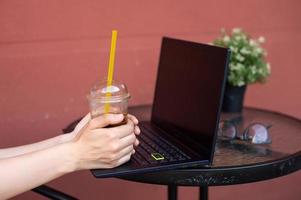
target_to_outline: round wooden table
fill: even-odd
[[[242,114],[243,119],[239,126],[241,130],[254,122],[258,122],[273,126],[269,129],[272,139],[272,143],[263,145],[253,144],[248,141],[235,140],[229,141],[218,139],[215,151],[213,164],[209,167],[163,171],[153,173],[129,175],[118,178],[144,183],[168,185],[168,200],[177,199],[177,186],[196,186],[200,187],[200,199],[208,199],[208,186],[229,185],[253,182],[270,179],[286,175],[301,169],[301,120],[282,114],[265,110],[252,108],[244,108],[243,113],[222,113],[222,119],[229,119]],[[131,107],[129,113],[134,114],[141,121],[150,120],[151,110],[151,105]]]

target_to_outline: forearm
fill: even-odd
[[[0,184],[0,199],[5,199],[10,198],[23,192],[27,191],[40,185],[48,182],[58,177],[70,172],[74,171],[76,168],[74,160],[73,161],[74,156],[71,149],[70,145],[66,143],[52,147],[39,151],[34,152],[10,158],[0,160],[0,175],[1,179]]]
[[[63,134],[65,135],[61,135],[45,140],[35,143],[21,146],[8,148],[2,149],[0,149],[0,160],[6,158],[8,158],[25,154],[32,152],[38,151],[44,149],[63,143],[69,140],[71,135],[72,134]]]

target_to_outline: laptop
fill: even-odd
[[[93,175],[98,178],[110,177],[167,170],[178,168],[185,168],[209,165],[212,163],[217,134],[223,96],[226,79],[227,69],[230,53],[229,49],[204,44],[165,37],[163,37],[162,42],[152,112],[150,121],[145,121],[138,123],[142,133],[138,137],[140,144],[136,149],[136,153],[131,157],[130,161],[118,167],[111,169],[95,169],[91,170]]]

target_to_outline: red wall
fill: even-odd
[[[74,119],[88,112],[85,96],[94,81],[106,75],[108,60],[111,29],[119,29],[116,60],[116,79],[126,82],[133,97],[131,101],[132,105],[151,103],[152,99],[161,37],[165,35],[202,42],[210,42],[218,35],[220,28],[242,27],[255,37],[262,35],[267,39],[266,46],[272,67],[272,75],[266,85],[249,85],[246,98],[246,105],[272,109],[301,118],[301,82],[299,78],[301,71],[299,62],[301,54],[301,15],[300,10],[301,2],[297,0],[265,0],[241,1],[237,0],[221,1],[214,0],[208,1],[201,0],[179,1],[174,0],[158,1],[101,1],[57,0],[47,1],[29,0],[25,1],[11,0],[1,0],[0,5],[0,120],[1,133],[0,148],[33,142],[57,135],[64,126]],[[88,171],[66,175],[50,184],[82,199],[147,199],[165,199],[165,187],[128,182],[115,179],[95,180]],[[298,172],[288,176],[258,183],[212,188],[210,192],[211,199],[300,199],[301,172]],[[197,200],[197,189],[181,188],[180,199]],[[39,197],[30,191],[14,199],[33,199]]]

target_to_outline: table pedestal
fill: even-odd
[[[177,200],[178,187],[175,185],[168,185],[168,200]],[[199,200],[208,200],[208,186],[200,186],[199,189]]]

